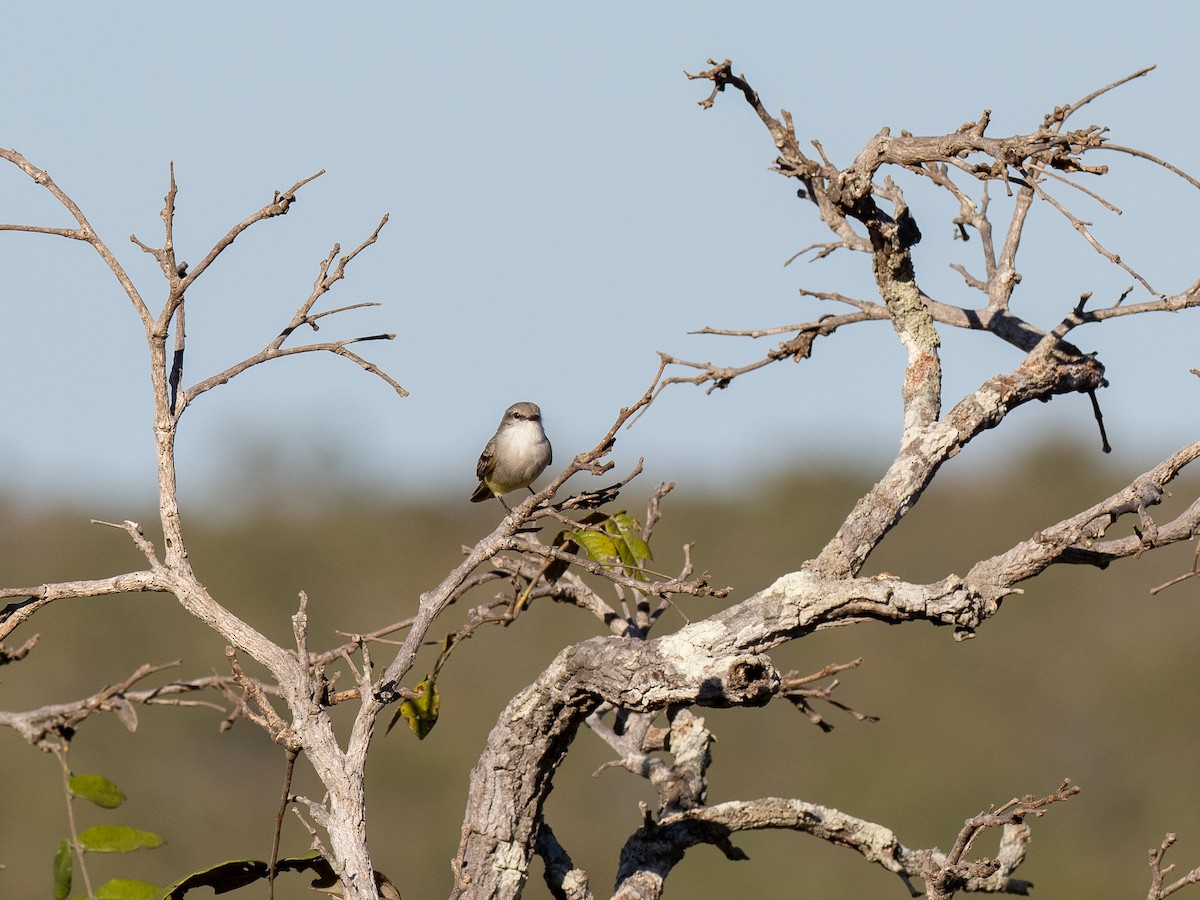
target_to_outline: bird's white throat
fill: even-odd
[[[545,454],[546,437],[540,423],[532,421],[515,422],[500,430],[497,436],[497,457],[504,459],[506,467],[534,467],[542,464]]]

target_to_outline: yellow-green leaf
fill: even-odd
[[[616,546],[610,537],[602,532],[587,530],[582,530],[569,533],[569,537],[579,544],[591,559],[597,562],[608,565],[618,561],[619,555]]]
[[[416,698],[403,701],[400,706],[400,713],[408,723],[410,728],[418,738],[423,740],[433,728],[438,718],[440,707],[440,696],[434,678],[427,678],[416,686],[415,691],[420,695]]]
[[[163,890],[159,887],[139,880],[123,879],[111,879],[97,889],[95,895],[97,900],[156,900]]]
[[[119,807],[126,800],[126,795],[110,780],[103,776],[97,775],[72,775],[69,780],[68,785],[71,793],[103,808],[112,809]]]
[[[628,569],[636,567],[637,563],[627,543],[623,538],[614,520],[610,518],[604,522],[605,531],[610,535],[615,549],[622,565]]]
[[[158,847],[162,842],[162,838],[150,832],[126,826],[112,825],[99,825],[87,829],[78,835],[79,845],[87,852],[129,852],[140,849]]]
[[[639,522],[627,513],[623,511],[619,511],[611,517],[622,538],[627,545],[638,566],[646,560],[653,558],[649,546],[641,536],[641,527]]]
[[[54,875],[54,892],[55,900],[65,900],[69,895],[71,889],[73,869],[73,859],[70,845],[68,841],[64,839],[60,843],[54,857],[53,867]]]

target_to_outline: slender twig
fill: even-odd
[[[78,224],[77,229],[62,229],[23,225],[0,225],[0,230],[21,231],[56,235],[86,242],[91,245],[107,266],[134,306],[136,312],[146,327],[151,325],[153,317],[129,276],[104,241],[100,239],[83,213],[71,198],[52,180],[47,172],[36,167],[17,151],[0,147],[0,158],[11,162],[23,171],[40,186],[44,188],[65,207]]]
[[[1157,594],[1166,589],[1188,579],[1200,577],[1200,541],[1198,541],[1193,557],[1193,561],[1191,569],[1187,572],[1155,587],[1151,588],[1150,593],[1153,595]]]
[[[0,609],[0,641],[39,610],[53,602],[63,599],[101,597],[125,593],[144,592],[171,592],[171,587],[157,569],[128,573],[107,578],[68,582],[51,583],[30,587],[0,588],[0,600],[11,598],[21,598],[16,602],[12,602]]]
[[[71,771],[68,762],[68,756],[69,744],[64,744],[53,749],[54,754],[60,763],[67,814],[69,841],[79,871],[82,876],[87,897],[91,900],[95,900],[95,893],[92,887],[89,870],[85,858],[84,850],[79,840],[79,834],[75,816],[73,794],[70,788]]]
[[[1147,152],[1131,147],[1109,143],[1105,143],[1100,149],[1123,153],[1135,157],[1147,160],[1163,168],[1186,181],[1194,187],[1200,190],[1200,181],[1175,165]]]
[[[1149,862],[1152,873],[1151,884],[1146,900],[1162,900],[1189,885],[1200,883],[1200,867],[1196,867],[1168,885],[1164,885],[1164,878],[1175,870],[1174,863],[1163,867],[1163,862],[1166,852],[1177,842],[1175,833],[1167,833],[1158,849],[1149,850]]]
[[[395,333],[383,333],[293,347],[283,347],[285,340],[299,328],[306,325],[316,330],[318,320],[329,315],[377,305],[372,302],[355,303],[331,310],[313,313],[313,305],[339,281],[345,278],[346,268],[362,251],[375,243],[388,219],[385,214],[372,232],[357,248],[340,258],[334,267],[333,262],[341,248],[337,243],[322,261],[311,292],[284,328],[259,352],[193,385],[182,392],[179,405],[180,414],[197,397],[217,386],[226,383],[243,372],[271,359],[313,352],[331,352],[351,361],[368,373],[380,378],[402,397],[408,393],[396,380],[376,365],[348,349],[350,345],[370,341],[395,339]]]
[[[325,173],[322,169],[312,175],[295,182],[291,187],[282,192],[276,191],[272,201],[234,226],[222,236],[199,263],[181,280],[181,290],[185,291],[216,259],[238,237],[254,224],[265,219],[286,214],[296,199],[296,193],[303,187]]]
[[[1149,282],[1118,255],[1099,242],[1088,227],[1091,223],[1081,220],[1050,194],[1046,192],[1036,181],[1032,183],[1036,194],[1056,209],[1070,222],[1072,226],[1099,254],[1124,270],[1134,278],[1150,293],[1161,300],[1165,300],[1166,296],[1151,286]]]
[[[1057,132],[1068,117],[1081,108],[1099,97],[1133,80],[1144,76],[1155,69],[1157,65],[1151,65],[1138,70],[1124,77],[1091,92],[1081,99],[1071,104],[1060,107],[1056,107],[1054,111],[1046,116],[1044,124]]]
[[[291,748],[285,748],[285,777],[280,802],[275,821],[267,878],[268,900],[274,900],[274,887],[283,820],[291,800],[291,785],[295,761],[298,755],[298,750]]]

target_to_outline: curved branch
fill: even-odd
[[[1175,833],[1167,833],[1159,848],[1149,850],[1149,862],[1152,873],[1151,885],[1146,900],[1162,900],[1189,885],[1200,883],[1200,867],[1194,868],[1169,884],[1164,883],[1166,878],[1175,868],[1174,863],[1163,867],[1163,862],[1166,852],[1177,842]]]
[[[1081,108],[1104,94],[1145,75],[1156,69],[1156,65],[1151,65],[1136,71],[1124,77],[1091,92],[1076,102],[1061,107],[1057,107],[1044,118],[1044,125],[1057,131],[1069,116]]]
[[[936,848],[914,849],[902,844],[891,829],[826,806],[798,800],[770,797],[746,801],[732,801],[678,812],[645,824],[623,847],[614,900],[657,900],[669,871],[681,861],[686,850],[699,843],[715,844],[731,860],[748,858],[731,843],[731,836],[744,830],[781,829],[797,831],[852,850],[899,877],[912,896],[920,896],[911,879],[922,878],[930,898],[948,898],[961,889],[975,892],[1027,894],[1032,883],[1011,876],[1023,861],[1031,832],[1024,819],[1043,814],[1047,806],[1073,797],[1080,790],[1068,782],[1046,797],[1010,801],[999,809],[967,819],[954,846],[947,854]],[[963,860],[973,841],[983,830],[1002,828],[1001,848],[995,859]]]
[[[226,382],[248,369],[274,358],[312,352],[331,352],[353,362],[365,371],[380,378],[403,398],[409,393],[393,378],[377,366],[346,348],[351,344],[379,340],[394,340],[396,335],[392,333],[370,335],[336,341],[283,348],[284,341],[300,327],[307,326],[315,331],[319,329],[318,320],[325,317],[377,304],[371,303],[357,303],[317,313],[311,312],[315,303],[339,281],[344,279],[346,267],[364,250],[376,242],[389,217],[384,215],[369,237],[351,252],[341,257],[331,271],[333,262],[340,250],[340,244],[335,244],[330,252],[322,261],[311,292],[279,334],[259,352],[196,384],[181,393],[175,414],[177,418],[196,397]],[[258,219],[252,217],[242,224],[247,226]],[[259,218],[265,217],[260,210]]]
[[[557,839],[549,825],[543,823],[539,831],[537,843],[537,852],[542,858],[545,865],[545,880],[555,900],[594,900],[586,873],[576,867]]]
[[[158,705],[203,706],[228,713],[221,728],[228,728],[240,713],[242,700],[234,696],[237,684],[234,678],[227,676],[214,676],[170,682],[155,688],[138,691],[129,690],[134,684],[165,669],[178,667],[179,661],[160,665],[144,664],[125,679],[83,699],[64,703],[51,704],[24,712],[0,711],[0,727],[12,728],[28,742],[43,749],[51,749],[65,743],[82,722],[97,713],[114,712],[129,731],[133,731],[138,723],[134,705]],[[181,699],[185,696],[211,690],[219,691],[228,702],[220,704],[210,701]],[[269,693],[279,693],[276,687],[255,682],[256,688]]]
[[[153,322],[153,317],[130,278],[103,240],[98,236],[83,213],[71,198],[54,182],[46,171],[37,168],[16,150],[0,148],[0,158],[9,161],[28,175],[35,183],[44,188],[64,206],[78,224],[78,229],[63,229],[23,225],[0,225],[0,230],[22,231],[60,236],[89,243],[108,267],[132,303],[144,326],[150,328]]]
[[[901,450],[881,480],[856,503],[853,511],[813,563],[814,570],[832,577],[847,577],[857,573],[883,537],[917,501],[942,464],[954,456],[982,431],[996,427],[1010,411],[1026,403],[1066,393],[1095,391],[1104,385],[1103,367],[1094,357],[1067,355],[1068,344],[1059,345],[1055,336],[1049,335],[1029,353],[1019,368],[1009,374],[993,377],[963,399],[941,420],[905,429]]]
[[[23,598],[0,609],[0,641],[9,634],[41,608],[57,600],[102,597],[116,594],[142,592],[171,592],[170,587],[161,570],[156,569],[121,574],[107,578],[43,584],[32,587],[0,588],[0,600],[8,598]]]
[[[1148,515],[1148,508],[1162,501],[1165,485],[1174,479],[1183,468],[1200,457],[1200,440],[1178,451],[1116,493],[1086,510],[1045,529],[1003,553],[975,563],[964,581],[968,584],[988,584],[1005,588],[1035,576],[1056,562],[1084,562],[1102,567],[1115,559],[1136,556],[1148,550],[1191,538],[1200,527],[1200,500],[1191,504],[1186,511],[1164,526],[1157,526]],[[1137,536],[1101,542],[1099,538],[1122,517],[1131,514],[1138,515],[1140,532]]]
[[[489,737],[486,749],[473,770],[453,896],[508,898],[519,896],[536,843],[544,800],[549,792],[554,772],[581,723],[604,701],[634,712],[662,709],[675,703],[718,706],[763,705],[778,688],[778,675],[766,658],[752,654],[713,654],[706,649],[703,629],[686,627],[681,632],[648,642],[617,638],[594,638],[565,649],[538,679],[509,703]]]
[[[180,279],[180,293],[185,292],[194,282],[238,236],[254,224],[265,219],[287,214],[296,199],[296,193],[303,187],[325,173],[322,169],[313,175],[295,182],[289,189],[282,192],[275,191],[272,201],[234,226],[224,235],[217,242],[199,263],[195,265],[189,273]]]
[[[901,844],[892,830],[834,809],[805,801],[769,797],[747,801],[732,801],[684,811],[665,817],[659,822],[648,822],[631,837],[622,850],[614,900],[657,900],[669,871],[681,861],[687,849],[701,843],[717,845],[729,859],[746,859],[745,854],[731,844],[730,838],[741,830],[784,829],[807,833],[832,843],[849,848],[900,877],[913,895],[917,896],[909,880],[909,876],[919,876],[923,860],[920,851],[913,851]]]
[[[380,340],[394,340],[396,336],[393,332],[346,339],[337,341],[277,349],[269,348],[226,369],[188,388],[181,393],[177,410],[181,413],[195,398],[217,386],[224,384],[248,369],[273,359],[311,352],[330,352],[351,360],[369,373],[379,376],[402,397],[408,393],[401,385],[372,363],[346,349],[348,345],[362,342]]]

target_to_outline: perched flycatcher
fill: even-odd
[[[494,496],[508,509],[502,495],[527,487],[552,463],[552,449],[543,429],[540,407],[531,402],[517,402],[506,410],[495,434],[489,441],[478,460],[476,472],[480,482],[470,498],[472,502],[481,502]]]

